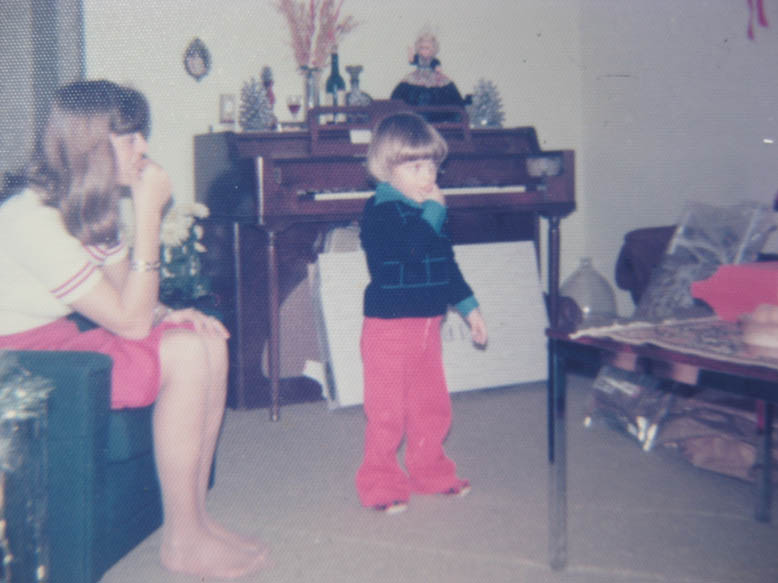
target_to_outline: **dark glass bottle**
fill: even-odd
[[[342,97],[344,95],[346,86],[344,80],[339,72],[339,63],[337,51],[337,47],[335,47],[331,55],[331,72],[325,83],[325,89],[330,98],[332,106],[344,105]]]

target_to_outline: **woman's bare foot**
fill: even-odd
[[[265,543],[259,538],[241,534],[230,530],[209,518],[208,517],[207,522],[208,529],[217,536],[232,544],[238,545],[244,549],[258,553],[267,554],[268,549]]]
[[[208,531],[193,533],[188,533],[184,536],[169,538],[164,534],[159,556],[164,567],[171,571],[197,575],[201,577],[211,577],[224,579],[240,577],[259,570],[266,564],[266,551],[260,552],[252,551],[245,548],[237,548],[221,537],[215,535]]]

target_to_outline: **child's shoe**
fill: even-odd
[[[452,487],[442,493],[447,496],[458,497],[464,497],[468,495],[471,491],[472,487],[469,481],[463,479],[457,481]]]
[[[378,504],[373,506],[372,508],[377,511],[382,512],[388,515],[392,515],[399,514],[404,512],[408,509],[408,505],[407,501],[400,500],[396,500],[390,503],[382,504]]]

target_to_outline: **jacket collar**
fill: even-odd
[[[395,201],[399,201],[414,207],[421,208],[422,205],[405,196],[405,195],[389,183],[387,182],[380,182],[377,186],[375,196],[375,200],[376,204]]]

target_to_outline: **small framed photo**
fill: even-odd
[[[220,123],[225,124],[234,124],[236,117],[236,94],[220,94],[219,110],[220,114],[219,115]]]

